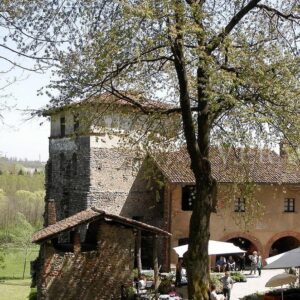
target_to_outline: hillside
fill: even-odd
[[[3,157],[0,156],[0,174],[4,172],[17,173],[21,170],[25,171],[23,172],[27,172],[34,173],[32,172],[37,171],[39,172],[43,171],[45,166],[45,162],[36,161],[24,160],[19,160],[15,158],[11,158]]]

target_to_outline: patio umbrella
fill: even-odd
[[[273,276],[269,279],[265,285],[267,287],[274,287],[281,286],[292,283],[296,282],[297,278],[297,276],[292,274],[284,273]],[[283,290],[281,290],[281,294],[282,300],[283,300]]]
[[[267,265],[263,268],[266,269],[277,269],[295,267],[300,267],[300,247],[268,258],[266,260]]]
[[[265,285],[267,287],[273,287],[282,286],[288,284],[293,283],[297,280],[297,276],[293,274],[283,273],[282,274],[278,274],[270,278]]]
[[[241,253],[246,252],[233,244],[233,243],[210,240],[209,241],[208,250],[208,254],[211,255],[231,254],[237,253]],[[175,247],[173,248],[178,255],[179,257],[183,257],[183,255],[188,249],[188,245],[183,245],[181,246]]]
[[[283,253],[267,258],[266,261],[267,265],[263,268],[266,269],[274,269],[289,268],[293,267],[300,268],[300,247],[299,247]],[[300,269],[299,271],[299,286],[300,284]]]

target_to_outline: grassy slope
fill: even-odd
[[[3,300],[24,300],[28,299],[28,296],[30,292],[30,279],[27,279],[23,280],[14,280],[0,281],[0,299]]]
[[[4,269],[0,269],[0,279],[22,278],[23,271],[23,267],[24,255],[25,253],[23,249],[14,248],[12,249],[6,249],[5,251],[5,255],[4,257],[5,261],[4,265],[5,265]],[[28,250],[27,261],[25,274],[25,278],[30,278],[30,261],[34,260],[37,257],[38,253],[38,248],[33,248]]]

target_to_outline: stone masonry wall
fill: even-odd
[[[163,216],[163,200],[158,198],[154,190],[150,190],[144,176],[144,167],[140,161],[136,160],[135,155],[122,149],[114,148],[107,149],[101,148],[92,148],[90,165],[91,171],[91,184],[90,191],[88,195],[88,206],[95,206],[110,213],[119,214],[126,217],[140,217],[142,221],[162,228]]]
[[[43,262],[42,272],[39,277],[39,299],[44,300],[75,300],[79,299],[84,300],[99,300],[120,299],[121,293],[121,284],[127,284],[133,269],[134,257],[134,246],[135,238],[132,229],[125,228],[118,226],[103,223],[99,226],[98,237],[98,246],[97,251],[92,251],[78,254],[70,253],[60,253],[55,251],[53,247],[47,250]]]
[[[46,199],[54,199],[56,204],[57,221],[83,210],[87,208],[87,197],[90,187],[90,136],[86,137],[62,138],[57,139],[53,138],[49,140],[49,160],[47,164],[46,185]]]

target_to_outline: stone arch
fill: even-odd
[[[246,232],[236,231],[238,232],[233,232],[226,235],[221,238],[221,241],[225,241],[225,242],[231,239],[239,237],[249,240],[256,248],[262,255],[264,258],[264,249],[262,243],[254,236]]]
[[[284,231],[279,233],[278,233],[271,237],[267,243],[265,247],[265,251],[266,257],[268,257],[272,246],[275,242],[282,238],[287,237],[292,237],[298,240],[300,244],[300,232],[292,231]]]

